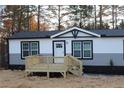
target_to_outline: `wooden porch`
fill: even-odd
[[[73,74],[77,76],[82,76],[82,62],[76,58],[72,56],[59,57],[47,56],[40,56],[36,55],[38,56],[30,56],[26,57],[25,64],[25,70],[27,74],[29,74],[33,72],[47,72],[47,76],[49,79],[50,75],[50,72],[60,72],[63,76],[65,79],[67,75],[67,72],[71,72]],[[64,61],[63,59],[64,63],[55,63],[53,62],[57,59],[62,59],[63,57]]]

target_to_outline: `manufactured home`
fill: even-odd
[[[8,63],[10,68],[19,67],[24,66],[25,58],[26,56],[33,55],[56,56],[54,57],[63,57],[67,55],[71,55],[79,59],[83,62],[84,70],[84,71],[89,72],[111,72],[111,71],[119,73],[118,72],[124,73],[124,30],[121,29],[117,30],[87,30],[76,27],[73,27],[63,31],[46,31],[26,32],[19,32],[15,33],[11,36],[8,39],[8,48],[9,58],[8,56],[9,61]],[[63,60],[58,60],[60,61],[55,61],[58,63],[63,63]]]

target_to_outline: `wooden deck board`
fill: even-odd
[[[53,63],[53,59],[55,59],[55,57],[48,57],[44,56],[46,57],[40,56],[30,56],[28,57],[27,57],[25,62],[26,68],[26,70],[25,71],[29,73],[34,72],[47,72],[47,77],[49,77],[49,73],[52,72],[59,72],[63,75],[64,79],[66,77],[66,73],[69,71],[78,76],[82,74],[82,64],[79,63],[81,62],[73,57],[65,56],[64,59],[64,63],[62,64]],[[79,67],[79,69],[74,70],[70,70],[75,67]]]

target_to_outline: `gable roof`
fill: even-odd
[[[124,29],[106,29],[108,30],[104,29],[106,30],[90,30],[90,31],[101,35],[101,37],[124,37]]]
[[[52,35],[51,38],[53,38],[61,35],[71,31],[74,30],[78,30],[84,33],[92,35],[98,37],[100,37],[100,34],[99,34],[86,30],[76,27],[71,27],[73,28],[70,28],[64,31],[62,31],[59,33]]]
[[[40,38],[46,38],[55,37],[64,33],[65,33],[65,31],[67,32],[73,29],[71,28],[69,29],[64,31],[56,31],[58,30],[52,31],[42,31],[30,32],[26,31],[22,32],[17,32],[13,34],[13,35],[8,38],[10,39],[25,39]],[[84,32],[85,31],[86,33],[98,36],[105,37],[124,37],[124,29],[120,29],[114,30],[116,29],[102,30],[87,30],[89,31],[86,30],[78,29],[78,30],[82,30]],[[76,27],[72,28],[74,29]],[[77,30],[77,26],[76,28]]]
[[[60,32],[61,31],[39,31],[33,32],[25,31],[23,32],[17,32],[13,34],[13,35],[8,38],[11,39],[24,39],[37,38],[50,38],[50,36],[56,34]]]

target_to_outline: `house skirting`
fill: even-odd
[[[9,65],[8,68],[12,70],[25,70],[25,65]]]
[[[84,73],[88,73],[97,74],[111,74],[120,75],[124,75],[124,66],[83,66],[83,69]],[[24,70],[25,69],[25,65],[9,65],[9,69],[14,70]]]
[[[83,66],[84,73],[89,73],[102,74],[119,74],[117,75],[121,74],[119,75],[124,75],[124,66]]]

